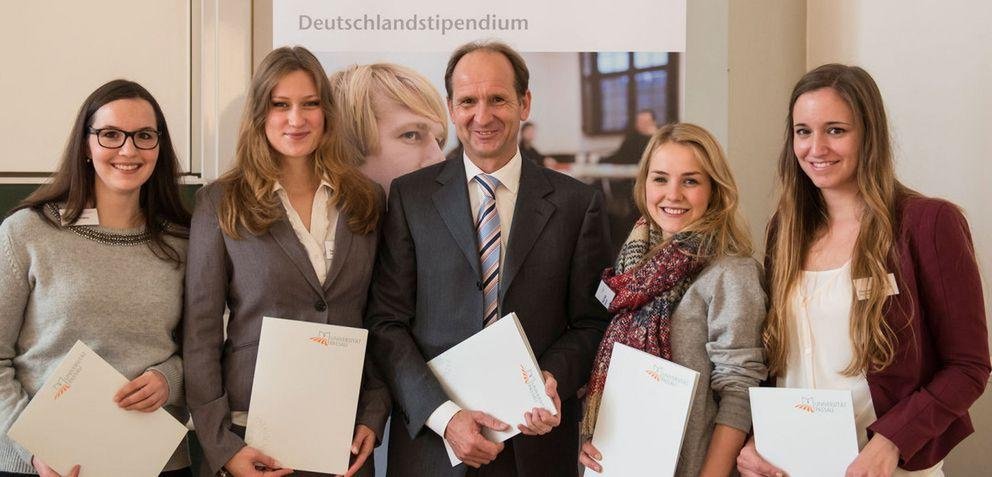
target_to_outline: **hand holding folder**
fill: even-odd
[[[36,467],[47,467],[63,476],[82,470],[83,475],[98,475],[102,477],[157,476],[187,433],[187,428],[161,408],[151,412],[134,412],[123,409],[112,399],[115,393],[128,383],[128,379],[83,343],[78,340],[35,395],[8,432],[8,436],[36,455]]]
[[[545,382],[521,324],[515,314],[511,313],[428,362],[428,366],[450,399],[464,410],[483,411],[508,427],[479,425],[477,416],[463,416],[459,419],[472,418],[476,426],[474,430],[491,442],[503,442],[526,429],[535,433],[548,427],[554,420],[546,420],[540,410],[553,416],[559,414],[560,403],[547,394]],[[478,443],[471,429],[461,427],[467,421],[457,421],[455,438]],[[445,443],[453,467],[461,463],[447,439]],[[458,445],[465,445],[466,441],[461,441]]]

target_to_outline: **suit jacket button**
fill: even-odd
[[[323,312],[327,310],[327,306],[325,302],[323,301],[317,301],[314,306],[315,306],[316,311]]]

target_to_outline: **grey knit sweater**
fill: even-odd
[[[103,243],[141,234],[143,229],[115,230],[95,226],[85,227],[92,237],[85,237],[69,228],[52,226],[34,211],[25,209],[14,214],[0,224],[0,471],[34,474],[30,453],[7,437],[6,433],[55,366],[77,340],[81,340],[130,380],[151,368],[166,376],[170,391],[166,408],[182,422],[186,421],[182,383],[182,367],[174,332],[178,326],[182,311],[184,269],[156,257],[145,243],[113,245]],[[190,465],[185,440],[164,469],[173,470]],[[168,237],[167,241],[185,257],[186,240]]]
[[[676,476],[698,476],[704,462],[714,425],[721,424],[746,432],[750,431],[751,421],[748,387],[756,386],[767,376],[767,371],[760,333],[766,312],[766,297],[761,284],[761,271],[757,262],[750,258],[724,256],[713,261],[697,277],[681,299],[672,318],[672,357],[674,362],[698,371],[700,375],[688,420]]]

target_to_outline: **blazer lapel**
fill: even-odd
[[[544,198],[555,190],[540,168],[529,161],[523,160],[520,181],[509,240],[500,279],[499,301],[501,303],[515,276],[556,208],[553,204]]]
[[[284,214],[280,219],[273,223],[269,230],[269,232],[291,261],[303,275],[312,288],[319,293],[323,292],[313,267],[303,246],[296,235],[289,221],[288,217]]]
[[[348,227],[348,218],[339,213],[335,227],[334,250],[332,261],[326,277],[323,288],[326,292],[334,281],[343,268],[345,262],[350,255],[350,249],[355,237],[352,232]]]
[[[460,157],[456,160],[449,160],[438,175],[436,180],[440,184],[440,188],[433,194],[433,202],[435,207],[461,251],[477,275],[481,274],[474,227],[469,206],[467,184],[463,162]]]

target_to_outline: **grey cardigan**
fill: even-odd
[[[161,372],[168,384],[170,393],[165,409],[185,424],[182,366],[174,334],[182,314],[183,268],[155,256],[145,243],[112,245],[85,238],[68,228],[53,226],[32,209],[22,209],[0,223],[0,471],[34,474],[36,470],[30,465],[31,453],[8,438],[6,433],[54,368],[77,340],[81,340],[130,380],[151,369]],[[143,229],[117,230],[93,226],[85,228],[98,239],[122,238],[142,233]],[[164,468],[172,471],[190,465],[185,439]],[[185,254],[186,240],[166,235],[165,240],[181,254]]]
[[[760,265],[751,258],[725,256],[714,260],[699,275],[683,296],[672,319],[672,356],[674,362],[698,371],[700,375],[689,416],[676,476],[697,476],[703,465],[714,426],[719,423],[748,433],[751,425],[748,387],[756,386],[768,376],[761,338],[761,329],[766,313],[766,296],[762,287]]]

